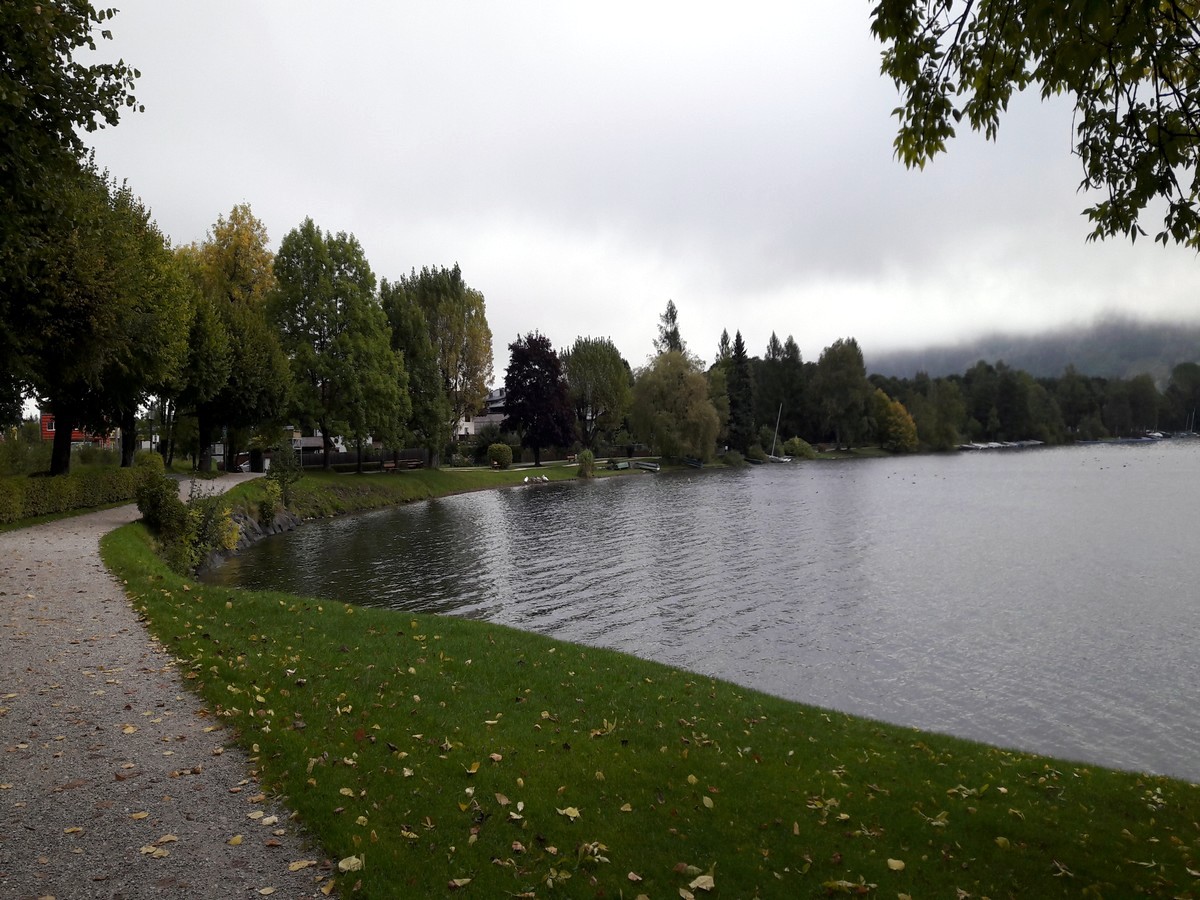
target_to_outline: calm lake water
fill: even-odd
[[[609,647],[804,702],[1021,749],[1200,781],[1200,570],[1196,559],[1200,521],[1200,440],[788,465],[550,484],[459,496],[320,523],[262,542],[214,572],[211,582],[280,589],[369,605],[475,617],[586,644]]]

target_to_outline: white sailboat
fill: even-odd
[[[773,438],[771,452],[767,457],[768,461],[774,463],[783,463],[792,462],[792,458],[787,456],[776,456],[774,452],[777,441],[779,423],[781,416],[782,402],[777,413],[777,420],[775,428],[775,433]]]

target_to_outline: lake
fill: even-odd
[[[277,589],[374,606],[474,617],[585,644],[610,647],[803,702],[1019,749],[1200,781],[1200,589],[1196,556],[1200,506],[1200,440],[808,463],[547,484],[463,495],[318,523],[260,543],[213,572],[210,582]]]

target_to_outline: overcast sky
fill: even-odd
[[[688,348],[711,362],[722,329],[741,330],[751,354],[761,355],[771,333],[793,336],[809,361],[838,337],[855,336],[865,352],[933,344],[999,329],[1032,332],[1117,311],[1152,319],[1200,319],[1195,252],[1145,241],[1086,244],[1087,226],[1069,104],[1018,97],[993,144],[964,133],[925,171],[907,171],[893,157],[895,87],[879,75],[880,46],[870,38],[867,0],[717,3],[311,2],[124,0],[102,53],[125,58],[143,73],[136,92],[146,111],[91,137],[100,164],[131,183],[176,245],[202,240],[217,216],[246,201],[267,227],[273,247],[308,215],[323,229],[357,234],[377,276],[395,280],[415,267],[460,264],[467,283],[483,292],[495,343],[495,382],[502,382],[511,340],[538,329],[560,349],[581,335],[609,336],[634,367],[647,361],[660,313],[673,298]]]

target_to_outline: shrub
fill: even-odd
[[[278,482],[267,478],[263,485],[263,496],[258,502],[258,521],[264,526],[271,525],[279,511],[282,492]]]
[[[794,437],[787,440],[782,447],[785,455],[798,459],[815,459],[817,454],[813,447],[800,437]]]
[[[285,444],[273,452],[270,468],[267,475],[267,480],[274,483],[278,486],[280,494],[280,501],[285,509],[290,507],[292,499],[292,486],[300,480],[303,474],[302,462],[298,454],[289,444]]]
[[[741,467],[745,465],[745,459],[739,451],[733,449],[729,449],[723,454],[722,459],[727,466],[734,467]]]
[[[24,494],[20,478],[0,478],[0,523],[7,523],[16,521],[22,517],[24,498]]]
[[[233,522],[230,509],[221,496],[199,496],[197,481],[192,482],[188,502],[180,501],[178,484],[163,474],[145,477],[138,490],[138,505],[146,525],[157,536],[160,554],[170,567],[181,574],[192,574],[210,554],[218,550],[235,548],[238,537],[238,526]]]
[[[137,490],[137,506],[147,527],[163,540],[174,540],[187,532],[187,508],[179,496],[179,486],[175,481],[162,474],[153,474],[144,477]]]
[[[747,459],[763,462],[767,459],[767,454],[762,448],[762,447],[756,444],[749,447],[745,455]]]
[[[149,471],[147,472],[165,473],[165,462],[163,456],[156,451],[140,450],[135,453],[134,460],[134,468],[140,472]]]
[[[592,450],[583,450],[578,455],[578,477],[585,478],[592,478],[595,465],[595,458]]]
[[[488,458],[491,465],[497,468],[506,469],[510,467],[512,463],[513,455],[512,449],[509,445],[502,443],[493,443],[488,448]]]
[[[80,446],[75,453],[75,457],[78,463],[83,466],[116,466],[120,461],[119,455],[113,450],[88,443]]]

